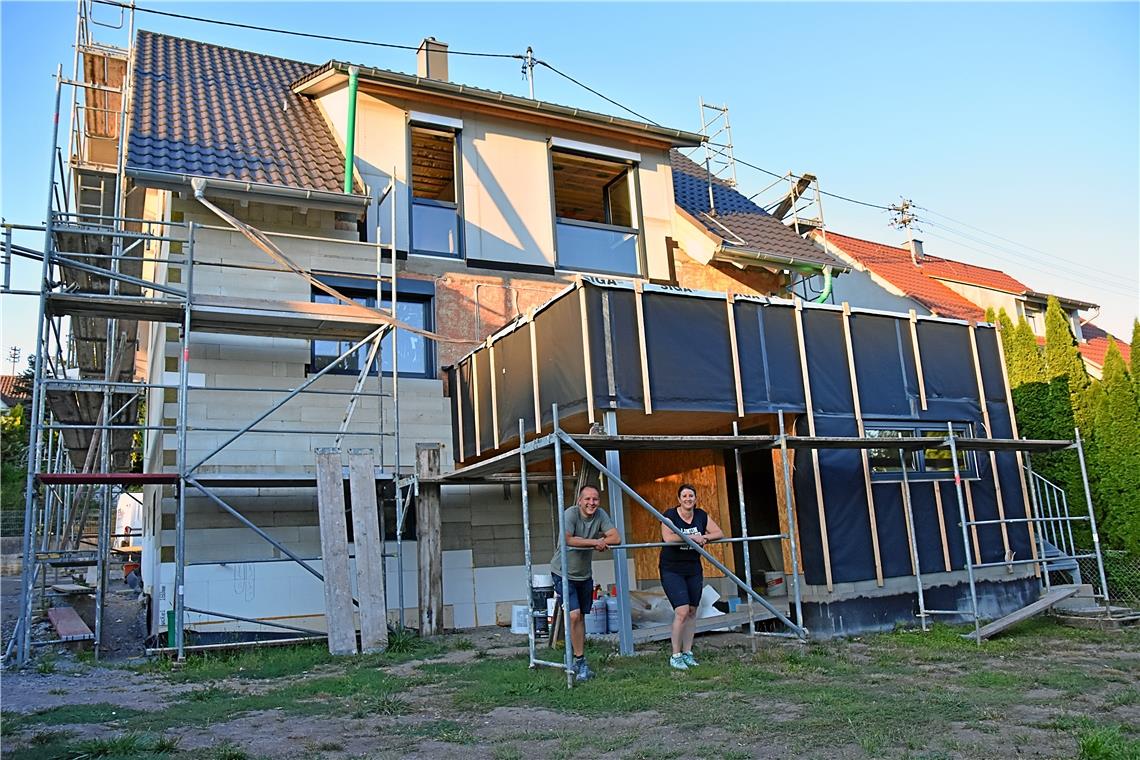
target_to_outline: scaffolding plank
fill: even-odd
[[[1079,587],[1075,586],[1055,588],[1036,601],[1010,614],[996,620],[980,628],[977,634],[978,638],[984,640],[1024,620],[1043,612],[1059,602],[1077,593]],[[975,635],[966,633],[967,638],[975,639]]]
[[[51,607],[48,611],[48,617],[61,641],[73,641],[90,640],[94,638],[92,631],[73,608],[69,606]]]
[[[379,530],[374,459],[372,449],[351,449],[349,453],[349,481],[351,498],[357,586],[360,610],[361,650],[366,653],[382,652],[388,644],[387,615],[383,566],[383,547]]]
[[[331,654],[355,654],[357,650],[349,565],[341,459],[339,449],[319,449],[316,454],[319,523],[321,543],[329,650]]]
[[[177,473],[42,473],[36,473],[36,478],[41,484],[48,485],[160,485],[177,484],[179,477]]]

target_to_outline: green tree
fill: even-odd
[[[1096,472],[1093,487],[1094,501],[1102,535],[1109,546],[1140,553],[1140,404],[1122,356],[1115,342],[1110,342],[1106,355],[1102,380],[1090,396],[1095,434],[1095,443],[1092,449],[1090,468]]]
[[[1073,421],[1084,430],[1091,421],[1091,411],[1088,406],[1090,379],[1079,351],[1077,342],[1073,334],[1068,316],[1061,308],[1057,299],[1050,295],[1046,311],[1046,329],[1044,351],[1046,379],[1051,385],[1051,392],[1065,396]],[[1059,409],[1062,405],[1061,399],[1053,400]],[[1070,437],[1072,430],[1060,437]],[[1053,386],[1053,380],[1064,380]]]
[[[1130,371],[1131,377],[1136,393],[1140,398],[1140,319],[1134,319],[1130,347]]]

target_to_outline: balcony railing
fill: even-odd
[[[459,217],[457,204],[453,203],[416,198],[412,205],[412,222],[413,250],[417,252],[451,256],[459,256]]]
[[[557,267],[562,269],[609,274],[636,276],[641,273],[638,239],[638,230],[632,228],[613,226],[562,218],[557,218],[556,223]]]

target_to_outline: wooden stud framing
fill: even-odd
[[[939,481],[935,480],[933,486],[936,510],[940,532],[945,571],[950,573],[952,569],[942,501]]]
[[[540,436],[542,427],[541,416],[539,372],[537,358],[537,345],[536,328],[534,320],[534,310],[532,309],[528,316],[528,322],[530,345],[532,364],[532,379],[535,417],[535,434]]]
[[[881,557],[877,529],[877,522],[868,449],[860,449],[864,479],[877,585],[881,587],[884,583]],[[863,423],[850,324],[851,311],[848,302],[842,302],[843,313],[842,318],[854,413],[857,424],[859,437],[865,437],[865,427]]]
[[[645,414],[649,415],[653,412],[650,385],[650,375],[648,366],[647,347],[643,302],[643,290],[641,281],[637,280],[634,284],[635,300],[642,381],[644,409]]]
[[[995,335],[1001,368],[1012,436],[1016,439],[1020,437],[1016,420],[1010,385],[1004,353],[1004,348],[1000,335]],[[1032,512],[1028,487],[1026,478],[1023,453],[1017,450],[1016,457],[1019,477],[1023,499],[1024,514],[1026,518],[1032,518]],[[1038,555],[1035,524],[1031,520],[1026,522],[1030,540],[1031,555],[1034,560],[1038,560]],[[1041,573],[1041,566],[1035,563],[1033,567],[1037,578]]]
[[[833,590],[833,585],[825,507],[824,503],[818,449],[811,449],[821,539],[826,585],[829,592]],[[815,436],[814,416],[803,326],[802,301],[797,298],[795,302],[795,317],[802,378],[804,389],[806,409],[810,436]]]
[[[595,408],[595,402],[593,388],[593,376],[589,342],[588,317],[586,297],[586,293],[581,280],[578,280],[578,287],[582,336],[582,344],[587,408],[588,412],[588,419],[591,424],[596,423]]]
[[[481,425],[480,404],[481,401],[479,389],[478,374],[478,352],[471,354],[471,372],[473,391],[473,401],[474,431],[475,451],[476,457],[482,454],[480,429]]]
[[[727,315],[734,377],[737,411],[738,417],[743,418],[744,414],[744,403],[742,391],[741,372],[739,352],[735,323],[734,300],[734,294],[726,293],[726,299]]]
[[[993,438],[990,418],[986,401],[984,387],[976,338],[975,325],[971,324],[968,328],[971,349],[979,397],[979,401],[987,438]],[[997,510],[999,519],[1003,521],[1000,525],[1004,551],[1003,556],[1007,561],[1012,559],[1005,513],[1003,498],[997,466],[996,452],[990,451],[989,457],[994,484]],[[1012,564],[1009,569],[1012,573]]]
[[[492,420],[494,448],[498,449],[500,445],[499,432],[499,425],[497,403],[497,370],[495,358],[495,346],[489,341],[488,346],[490,383],[491,391]]]
[[[972,496],[971,481],[965,479],[964,484],[968,519],[972,522],[976,520]],[[980,545],[978,534],[978,529],[976,525],[971,525],[971,532],[975,563],[981,563]]]
[[[927,400],[921,356],[917,332],[917,316],[916,311],[912,309],[909,313],[910,330],[917,378],[918,381],[921,410],[927,410]]]

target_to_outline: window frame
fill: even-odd
[[[423,256],[453,260],[464,260],[466,256],[464,213],[462,186],[462,121],[415,112],[408,114],[406,134],[407,154],[407,190],[408,208],[407,212],[408,230],[408,255]],[[416,197],[413,176],[412,136],[414,130],[450,135],[453,141],[452,152],[455,202]],[[456,252],[452,253],[417,248],[415,244],[415,206],[453,209],[456,217]]]
[[[864,420],[864,437],[871,437],[871,431],[898,432],[900,437],[923,437],[942,438],[946,436],[946,424],[952,424],[957,438],[974,438],[973,423],[947,421],[941,422],[917,421],[907,422],[876,420]],[[948,466],[943,470],[928,464],[927,453],[936,449],[916,449],[904,453],[910,455],[905,478],[909,481],[930,481],[953,480],[954,474],[949,458],[945,460]],[[872,482],[903,482],[901,462],[888,468],[876,470],[874,452],[882,450],[897,453],[897,449],[885,446],[880,449],[868,449],[868,462]],[[980,476],[977,465],[976,452],[957,450],[960,459],[959,474],[963,480],[978,480]]]
[[[416,303],[424,306],[424,330],[433,331],[435,323],[435,292],[434,283],[422,280],[398,278],[397,283],[397,309],[404,303]],[[367,280],[347,277],[318,276],[318,279],[355,300],[358,295],[374,303],[376,296],[375,283]],[[435,379],[439,376],[436,364],[436,351],[434,342],[422,337],[424,348],[424,365],[422,370],[408,371],[402,368],[398,371],[399,378],[420,379]],[[315,369],[317,357],[316,344],[320,339],[310,339],[310,357],[306,375],[320,370]],[[360,368],[341,365],[328,371],[329,375],[359,375]],[[381,305],[388,302],[391,292],[390,283],[381,282]],[[311,287],[310,302],[316,302],[317,295],[328,295],[316,287]],[[380,368],[383,376],[391,376],[391,369]],[[366,355],[369,347],[365,345],[358,350]],[[370,367],[369,374],[374,375],[376,370]],[[373,287],[360,287],[366,282]]]
[[[640,164],[640,154],[616,150],[558,138],[549,138],[547,150],[554,254],[556,271],[614,276],[638,279],[646,279],[648,270],[639,174]],[[632,227],[574,219],[558,216],[557,188],[554,168],[555,154],[559,153],[591,159],[625,167],[625,174],[614,177],[603,188],[603,205],[607,219],[611,218],[610,188],[620,179],[625,178],[628,183],[631,222],[637,226]],[[634,235],[636,248],[636,271],[631,273],[614,269],[586,268],[571,266],[559,260],[558,229],[559,224]]]

